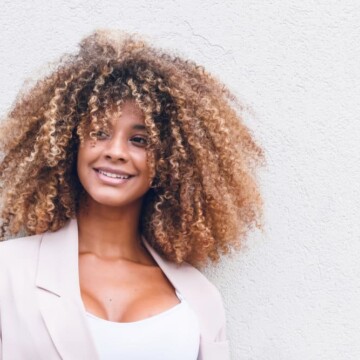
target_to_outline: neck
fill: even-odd
[[[139,222],[141,206],[126,207],[126,209],[119,209],[102,205],[89,200],[85,206],[81,206],[77,217],[79,233],[79,253],[90,253],[105,259],[125,259],[138,262],[144,259],[144,250],[141,244],[141,235],[139,231]]]

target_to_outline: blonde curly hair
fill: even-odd
[[[71,218],[76,217],[83,189],[76,172],[77,151],[85,135],[107,126],[106,114],[113,105],[120,106],[127,99],[133,99],[143,112],[149,137],[147,146],[148,158],[154,178],[153,186],[145,196],[140,221],[140,230],[145,237],[165,258],[177,263],[186,261],[196,266],[204,265],[210,260],[216,262],[220,256],[240,247],[250,230],[261,223],[262,202],[254,172],[263,159],[263,151],[256,143],[241,117],[241,106],[225,85],[195,63],[151,46],[138,36],[102,30],[95,32],[80,42],[80,50],[77,54],[63,56],[55,70],[19,96],[1,125],[0,198],[1,202],[0,217],[1,221],[0,240],[15,236],[22,231],[29,235],[58,230]]]

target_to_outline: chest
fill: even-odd
[[[155,266],[147,266],[125,261],[103,261],[80,256],[79,261],[79,275],[81,295],[86,311],[103,319],[118,322],[132,322],[142,320],[165,311],[179,303],[173,287],[159,267]]]

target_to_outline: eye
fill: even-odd
[[[130,139],[138,145],[142,146],[146,146],[148,141],[147,142],[147,138],[142,136],[135,136]]]
[[[95,134],[94,134],[96,138],[100,140],[105,139],[109,136],[108,135],[105,131],[102,130],[98,130],[100,131],[95,132]]]

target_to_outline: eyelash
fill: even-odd
[[[142,141],[138,142],[138,143],[142,145],[146,145],[147,143],[147,139],[143,137],[139,136],[135,136],[131,139],[133,140],[135,139],[139,139]]]
[[[135,136],[130,140],[138,139],[141,141],[134,141],[137,143],[141,145],[147,145],[147,138],[140,136]],[[105,139],[108,135],[103,131],[99,130],[95,135],[97,138],[97,139],[101,140]]]
[[[95,135],[96,138],[101,140],[101,139],[105,138],[101,135],[105,135],[106,138],[108,135],[109,134],[107,134],[103,131],[100,130],[96,132]]]

